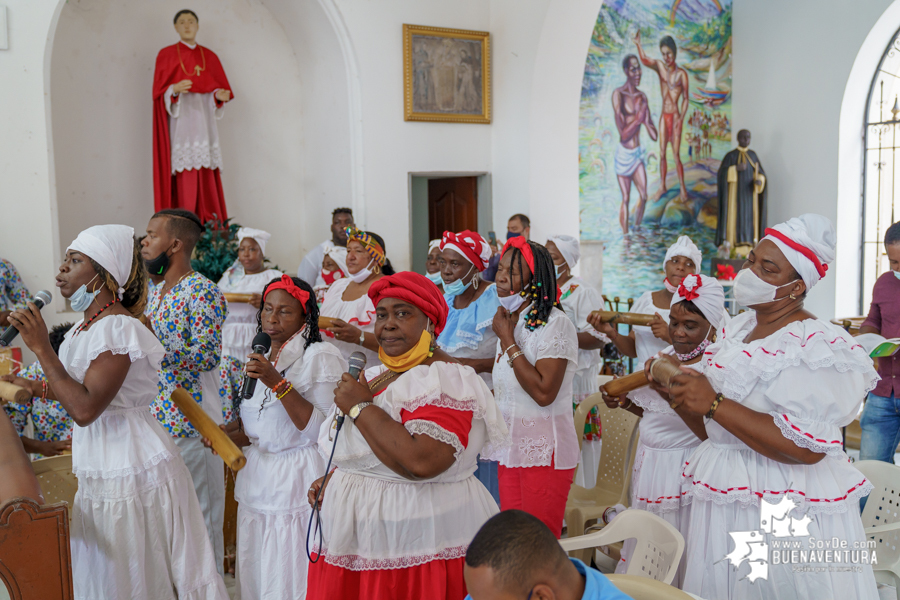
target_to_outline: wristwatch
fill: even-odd
[[[368,406],[374,403],[370,401],[365,401],[367,402],[362,402],[352,407],[349,412],[348,416],[355,421],[358,417],[362,410]]]

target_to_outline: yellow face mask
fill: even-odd
[[[433,355],[431,346],[433,338],[431,333],[426,329],[421,334],[419,342],[407,352],[400,356],[393,357],[386,354],[380,346],[378,349],[379,358],[388,369],[395,372],[404,372],[409,370],[420,364],[425,360]]]

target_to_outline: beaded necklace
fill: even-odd
[[[87,321],[81,324],[73,335],[73,337],[77,336],[80,333],[87,327],[102,313],[108,308],[117,302],[119,300],[114,296],[112,301],[108,303],[98,311]]]

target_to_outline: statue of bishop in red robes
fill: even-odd
[[[220,174],[222,160],[216,121],[223,116],[224,104],[233,97],[226,75],[216,54],[194,42],[199,27],[197,15],[189,10],[183,10],[176,14],[174,22],[181,41],[160,51],[156,60],[153,88],[153,156],[155,209],[182,208],[195,212],[204,224],[215,216],[224,221],[227,215]]]

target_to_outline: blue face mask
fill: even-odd
[[[469,275],[474,267],[474,264],[466,274],[462,277],[449,284],[444,283],[444,294],[451,296],[457,296],[461,294],[472,284],[472,280],[470,279],[469,283],[464,284],[462,280]]]
[[[900,279],[900,271],[892,271],[895,277],[898,277],[896,278]]]
[[[72,309],[77,312],[83,312],[89,307],[102,288],[98,288],[92,292],[87,292],[87,284],[82,284],[69,299]],[[92,283],[97,276],[96,274],[95,277],[88,283]]]
[[[509,240],[516,237],[519,237],[523,234],[508,231],[507,234],[507,240]]]
[[[436,285],[441,287],[443,284],[442,276],[440,271],[433,273],[426,273],[426,277]]]
[[[563,273],[564,273],[567,268],[567,264],[563,264],[565,265],[554,265],[555,273],[555,278],[558,280]]]

